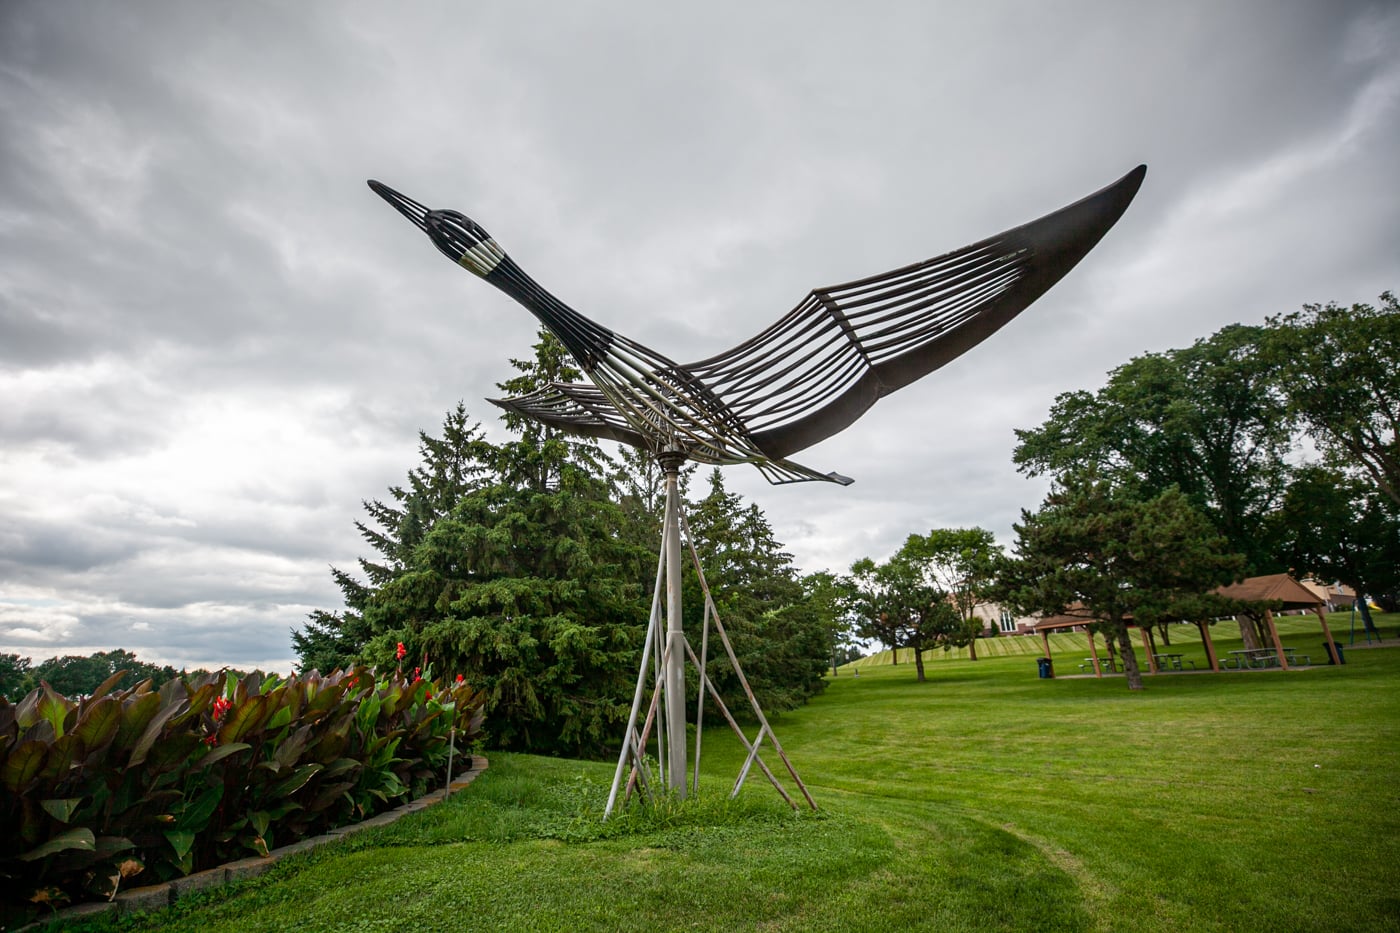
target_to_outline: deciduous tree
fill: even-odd
[[[32,662],[30,658],[11,653],[0,654],[0,696],[17,703],[32,688],[33,682],[31,674]]]
[[[920,559],[902,549],[885,562],[878,564],[869,558],[858,559],[851,567],[855,595],[852,604],[859,619],[858,629],[863,636],[877,638],[887,644],[913,650],[918,682],[926,681],[923,653],[942,644],[948,644],[962,633],[963,623],[946,592],[925,571]]]
[[[1303,311],[1269,319],[1268,347],[1281,371],[1280,383],[1287,394],[1290,410],[1301,418],[1310,436],[1327,452],[1333,465],[1362,474],[1394,502],[1400,505],[1400,303],[1392,291],[1380,295],[1379,307],[1358,303],[1348,308],[1334,303],[1304,306]]]
[[[1320,466],[1300,468],[1280,510],[1275,534],[1281,550],[1297,574],[1310,574],[1325,582],[1339,581],[1360,594],[1392,598],[1400,589],[1400,509],[1370,483]],[[1359,601],[1364,627],[1375,632],[1366,598]]]
[[[1257,573],[1280,570],[1263,530],[1268,516],[1282,501],[1293,427],[1268,354],[1261,349],[1263,329],[1233,325],[1184,349],[1142,355],[1110,372],[1108,383],[1095,393],[1076,391],[1058,396],[1045,423],[1036,429],[1016,431],[1019,442],[1012,458],[1023,473],[1061,477],[1086,470],[1147,500],[1175,485]]]
[[[127,689],[149,678],[157,686],[178,676],[176,669],[167,665],[156,665],[141,661],[133,652],[120,649],[83,656],[72,655],[51,658],[35,666],[29,676],[32,686],[42,681],[47,683],[58,693],[71,698],[88,695],[112,675],[123,670],[127,672],[116,685],[115,689]]]
[[[976,660],[976,640],[985,625],[975,614],[975,607],[985,600],[987,590],[995,576],[997,561],[1002,552],[991,532],[981,528],[934,529],[924,535],[910,534],[901,551],[920,564],[922,571],[936,587],[946,593],[949,601],[957,612],[962,624],[942,642],[946,648],[967,646],[971,660]]]

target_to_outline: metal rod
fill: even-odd
[[[659,557],[649,622],[643,645],[643,652],[625,736],[629,737],[635,732],[636,722],[645,685],[647,666],[650,659],[652,644],[659,614],[659,601],[664,569],[665,553],[663,548]],[[620,754],[604,816],[605,821],[613,810],[618,790],[628,753],[626,737]]]
[[[665,701],[667,730],[668,786],[683,800],[686,796],[686,730],[685,685],[682,615],[682,574],[678,479],[682,457],[664,455],[660,458],[665,475],[667,497],[666,508],[666,523],[667,533],[665,542],[667,589],[667,653],[665,668]]]
[[[731,793],[731,797],[737,796],[749,771],[758,755],[759,749],[767,726],[761,726],[759,732],[750,748],[749,753],[741,769]]]
[[[757,718],[770,737],[774,748],[809,805],[813,810],[817,810],[817,805],[786,755],[775,733],[772,729],[750,686],[729,640],[721,618],[711,596],[693,541],[690,541],[690,552],[709,611],[713,613],[716,629],[735,672]]]
[[[750,750],[752,745],[728,709],[714,684],[707,676],[702,676],[703,688],[707,690],[723,716],[745,749]],[[797,806],[776,776],[768,767],[760,755],[755,759],[760,768],[783,799],[796,810]],[[692,650],[690,654],[692,661],[696,660]]]
[[[706,694],[703,688],[697,691],[697,703],[695,725],[695,745],[692,790],[698,793],[703,729],[703,716]],[[706,608],[704,612],[704,624],[702,630],[702,641],[700,657],[697,666],[703,683],[707,679],[706,668],[708,657],[708,644],[710,616],[708,599],[706,602]]]

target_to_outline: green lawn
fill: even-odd
[[[1348,646],[1345,667],[1148,677],[1146,691],[1131,694],[1120,677],[1038,679],[1034,659],[1040,648],[969,662],[931,653],[928,682],[917,684],[912,665],[865,664],[858,679],[845,670],[817,702],[774,721],[780,738],[823,809],[816,815],[789,812],[755,770],[737,804],[723,798],[743,755],[727,733],[707,732],[702,799],[599,824],[612,765],[494,754],[491,769],[455,800],[279,866],[271,875],[121,929],[220,931],[748,929],[781,930],[1400,930],[1400,650],[1393,617],[1381,622],[1388,647]],[[1305,651],[1322,641],[1314,622],[1283,638]],[[1060,671],[1084,655],[1082,637],[1056,656]],[[1345,615],[1333,629],[1345,645]]]

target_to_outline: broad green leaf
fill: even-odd
[[[291,734],[280,743],[273,754],[274,759],[281,769],[289,768],[299,760],[313,731],[311,726],[304,726]]]
[[[381,701],[378,695],[371,695],[361,702],[356,715],[358,724],[363,732],[367,734],[371,732],[378,718],[381,706]]]
[[[84,756],[86,748],[81,739],[75,734],[68,734],[57,739],[50,747],[40,777],[52,780],[62,780]]]
[[[184,702],[168,704],[157,712],[148,722],[140,738],[135,744],[128,762],[128,767],[136,767],[145,761],[152,747],[167,722],[178,713]]]
[[[155,786],[166,786],[178,779],[186,770],[190,757],[200,748],[201,740],[196,734],[186,731],[171,732],[167,731],[164,737],[154,744],[144,763],[144,770],[154,779],[150,782]]]
[[[288,777],[273,787],[272,792],[275,797],[286,797],[294,793],[307,783],[314,775],[324,768],[319,764],[307,764],[298,768]]]
[[[96,838],[96,853],[103,858],[109,857],[119,852],[135,849],[135,844],[128,838],[117,836],[102,836]]]
[[[349,770],[357,768],[361,766],[361,762],[348,758],[339,758],[327,767],[323,773],[323,777],[327,778],[340,775]]]
[[[150,721],[160,707],[160,697],[153,693],[143,693],[123,702],[121,719],[116,736],[113,741],[118,749],[125,750],[132,748],[142,735]]]
[[[245,736],[261,727],[265,721],[269,698],[265,695],[254,695],[229,710],[218,733],[220,745],[239,741]]]
[[[37,711],[38,703],[42,694],[41,690],[35,689],[24,696],[16,706],[15,710],[16,722],[21,730],[29,728],[40,718]]]
[[[91,751],[104,745],[116,735],[122,719],[122,707],[120,701],[112,697],[103,697],[84,709],[81,717],[74,731],[75,735],[82,739],[86,747]]]
[[[50,839],[45,843],[18,857],[23,861],[32,861],[43,858],[58,852],[73,849],[91,851],[95,851],[95,837],[92,831],[85,827],[71,829],[60,835]]]
[[[250,744],[238,742],[225,745],[220,745],[215,748],[197,762],[198,768],[206,768],[228,756],[241,751],[251,748]]]
[[[224,790],[224,784],[218,784],[208,788],[195,800],[187,804],[177,818],[176,829],[197,833],[202,831],[217,808],[222,798]]]
[[[177,829],[164,831],[164,835],[169,842],[175,854],[176,860],[182,862],[189,854],[195,841],[196,834],[191,831]]]
[[[0,781],[6,789],[16,794],[20,793],[39,772],[47,755],[49,745],[36,739],[22,742],[13,748],[0,770]]]
[[[109,677],[90,694],[88,698],[88,702],[93,702],[105,697],[128,672],[127,670],[118,670]]]
[[[56,738],[61,738],[64,734],[65,721],[72,704],[58,694],[45,682],[41,682],[40,688],[41,694],[38,700],[36,711],[40,718],[48,720],[53,726]]]
[[[83,798],[47,799],[40,802],[41,807],[58,821],[66,824]]]
[[[268,721],[268,730],[276,730],[289,725],[291,721],[293,712],[292,707],[283,703],[272,715]]]

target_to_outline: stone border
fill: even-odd
[[[267,857],[250,857],[169,881],[119,892],[112,901],[84,903],[69,907],[17,929],[15,933],[40,930],[56,921],[67,921],[90,918],[111,912],[122,914],[154,911],[170,906],[189,894],[260,876],[283,858],[311,850],[370,828],[389,825],[408,814],[425,809],[464,789],[490,766],[486,757],[474,754],[470,759],[470,768],[448,786],[358,823],[346,825],[271,851]]]

